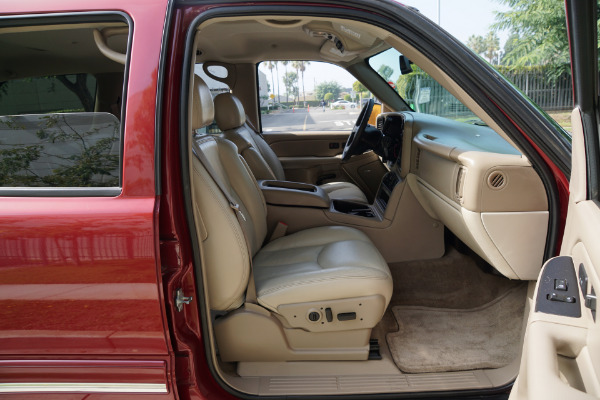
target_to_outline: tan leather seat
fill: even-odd
[[[276,155],[264,139],[253,131],[246,123],[245,109],[239,99],[231,93],[221,93],[214,98],[215,109],[215,119],[225,138],[235,143],[240,153],[247,162],[257,180],[286,180],[282,165]],[[354,184],[347,182],[331,182],[319,186],[328,194],[331,199],[336,199],[364,203],[369,202],[363,192]]]
[[[195,154],[190,153],[191,182],[194,217],[202,254],[203,272],[208,301],[211,310],[229,312],[213,322],[221,359],[228,361],[367,359],[371,328],[381,320],[392,294],[392,278],[386,262],[367,236],[354,228],[331,226],[308,229],[280,238],[262,246],[267,233],[265,200],[249,168],[233,143],[224,139],[207,136],[198,136],[190,140],[191,148],[203,153],[213,172],[209,172]],[[213,103],[206,85],[196,76],[193,93],[194,113],[191,119],[192,132],[212,122]],[[258,304],[245,304],[246,290],[252,270],[249,257],[253,257],[253,270]],[[219,186],[213,178],[216,174],[238,206],[243,216],[238,218]]]

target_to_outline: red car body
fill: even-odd
[[[1,398],[112,399],[137,398],[130,393],[136,393],[145,399],[210,398],[234,398],[216,382],[206,361],[198,306],[193,302],[180,313],[175,312],[174,296],[177,288],[182,288],[187,296],[198,297],[192,265],[193,258],[181,187],[182,177],[179,150],[181,75],[187,30],[192,21],[210,6],[173,7],[168,0],[83,2],[79,0],[42,1],[4,2],[1,13],[3,17],[12,18],[48,14],[94,13],[106,11],[125,13],[132,20],[133,36],[128,73],[126,111],[122,157],[122,193],[116,197],[0,197],[0,382],[18,383],[31,388],[29,393],[3,392]],[[563,172],[530,140],[553,173],[559,194],[563,226],[568,199],[568,182]],[[160,146],[160,158],[156,158],[156,146]],[[85,388],[100,388],[91,394]],[[40,383],[45,390],[35,390]]]

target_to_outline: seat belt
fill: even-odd
[[[233,210],[240,226],[246,243],[250,267],[250,273],[248,285],[246,291],[246,302],[253,303],[257,303],[257,299],[256,290],[253,272],[252,255],[252,251],[245,226],[246,219],[239,205],[231,195],[217,173],[215,172],[210,163],[195,140],[192,140],[192,151],[211,177],[227,200],[231,209]]]
[[[245,123],[255,134],[259,136],[264,140],[266,141],[264,138],[264,136],[252,123],[248,118],[247,114]]]

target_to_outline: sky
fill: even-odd
[[[495,0],[398,0],[403,4],[417,8],[421,13],[436,23],[438,19],[438,1],[440,6],[440,26],[465,44],[469,37],[474,34],[484,36],[489,32],[490,25],[495,21],[494,11],[505,11],[509,9]],[[349,74],[337,67],[320,64],[311,64],[304,73],[305,91],[312,91],[315,85],[325,81],[337,80],[343,87],[350,87],[356,79]],[[502,49],[508,36],[508,32],[499,32],[500,45]],[[268,82],[271,86],[271,72],[264,67],[260,69],[266,73]],[[280,63],[279,68],[280,77],[284,75],[284,69]],[[283,84],[280,79],[280,91],[283,92]],[[288,72],[292,70],[288,65]]]

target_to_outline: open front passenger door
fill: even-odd
[[[570,195],[565,231],[560,256],[549,260],[541,271],[534,296],[527,327],[520,373],[509,399],[594,399],[600,397],[600,325],[596,313],[596,296],[600,286],[600,203],[599,190],[598,89],[597,2],[566,0],[566,10],[571,52],[575,106],[572,115],[573,138]]]

